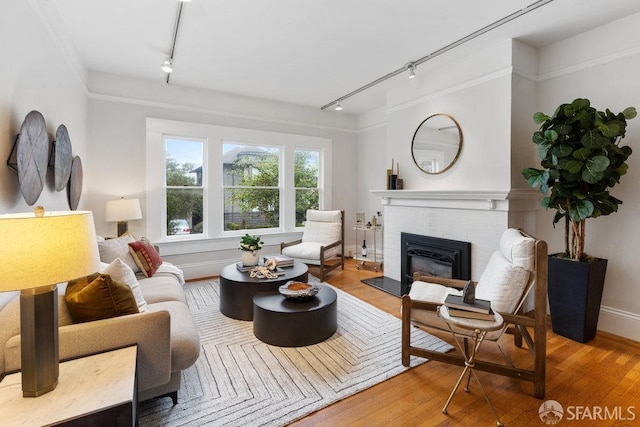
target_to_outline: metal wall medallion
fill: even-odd
[[[78,206],[82,190],[83,173],[82,164],[79,156],[75,156],[72,162],[70,175],[68,187],[68,197],[69,205],[71,210],[76,210]]]
[[[68,132],[65,125],[61,124],[56,131],[56,138],[54,144],[54,166],[55,190],[60,191],[64,189],[69,181],[70,177],[73,158],[71,144]]]
[[[43,189],[48,166],[49,146],[49,139],[47,134],[45,120],[41,113],[37,111],[31,111],[25,118],[23,122],[16,142],[17,148],[17,170],[20,189],[26,202],[29,206],[33,205],[39,197]]]

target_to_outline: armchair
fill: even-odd
[[[476,287],[476,297],[491,300],[493,310],[501,314],[504,319],[504,328],[486,334],[485,341],[495,341],[508,363],[497,363],[476,358],[475,369],[532,382],[534,386],[534,396],[543,399],[545,394],[546,356],[547,282],[547,246],[545,241],[535,239],[516,229],[507,229],[501,237],[499,247],[492,255]],[[437,310],[449,293],[460,295],[465,281],[426,276],[416,273],[410,292],[402,297],[402,364],[408,366],[411,355],[427,358],[464,367],[465,359],[460,353],[444,354],[410,346],[410,329],[412,325],[448,331],[447,325],[438,315]],[[498,340],[505,331],[513,333],[516,346],[521,347],[524,338],[533,361],[532,367],[527,369],[516,367],[500,346]],[[527,296],[532,289],[535,293],[533,314],[523,315],[523,305]],[[464,340],[466,351],[470,330],[454,329],[454,334]],[[533,332],[533,338],[530,333],[530,328]]]
[[[337,210],[331,211],[307,210],[306,215],[306,220],[302,238],[293,242],[281,243],[281,253],[304,263],[319,266],[320,270],[320,280],[324,282],[325,274],[339,267],[344,268],[344,211]]]

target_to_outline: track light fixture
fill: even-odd
[[[390,78],[409,70],[409,78],[413,78],[415,75],[414,71],[417,66],[457,47],[496,28],[530,12],[555,0],[539,0],[486,26],[467,35],[453,42],[448,45],[433,52],[381,77],[330,102],[321,107],[322,110],[335,105],[336,110],[342,109],[341,102]]]
[[[162,62],[161,67],[162,71],[166,73],[171,73],[173,70],[172,62],[170,58],[167,58]]]
[[[407,67],[409,71],[409,75],[408,78],[411,79],[415,78],[415,66],[413,63],[409,63]]]

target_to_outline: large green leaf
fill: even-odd
[[[623,110],[623,112],[624,118],[628,120],[635,118],[637,114],[635,107],[628,107]]]
[[[558,126],[554,127],[554,129],[557,133],[559,135],[569,135],[573,128],[570,124],[564,123]]]
[[[582,136],[581,141],[582,145],[589,148],[601,148],[607,146],[611,142],[610,138],[604,137],[598,132],[594,130],[589,130]]]
[[[605,156],[596,156],[591,158],[586,161],[586,168],[594,172],[602,172],[606,170],[610,164],[610,159]]]
[[[587,200],[580,200],[570,207],[569,212],[569,216],[571,221],[578,222],[588,218],[593,214],[594,208],[593,204]]]
[[[585,167],[582,171],[582,179],[586,182],[590,184],[595,184],[602,180],[605,176],[606,175],[602,172],[598,172],[591,169]]]
[[[584,164],[584,162],[574,159],[569,159],[565,162],[560,162],[563,163],[562,167],[568,171],[570,173],[574,174],[578,174],[582,168]]]
[[[542,143],[544,144],[539,144],[537,147],[537,152],[538,156],[542,159],[546,158],[548,153],[551,148],[551,144],[547,143]]]
[[[534,133],[532,137],[532,141],[536,144],[542,144],[546,142],[546,140],[542,131],[538,131]]]
[[[547,115],[541,112],[538,112],[534,114],[534,122],[537,124],[541,124],[550,119],[551,118]]]
[[[618,122],[614,121],[609,122],[605,123],[599,125],[598,128],[602,133],[605,137],[610,138],[616,137],[621,133],[623,129]]]
[[[573,148],[569,145],[563,144],[559,144],[561,145],[554,146],[552,150],[553,155],[554,155],[560,158],[565,157],[571,154],[573,150]]]
[[[591,154],[591,149],[584,147],[573,152],[572,157],[578,160],[584,161],[588,159]]]
[[[545,139],[552,142],[557,140],[558,138],[558,134],[555,130],[551,129],[544,131],[544,135]]]

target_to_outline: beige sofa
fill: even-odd
[[[60,360],[67,360],[134,344],[138,344],[138,400],[142,401],[156,397],[169,396],[177,404],[177,395],[181,382],[181,372],[195,363],[200,351],[199,336],[196,325],[186,303],[181,272],[170,264],[164,262],[157,272],[150,278],[137,275],[139,284],[147,304],[147,311],[135,314],[77,324],[73,324],[64,299],[66,284],[59,285],[59,340]],[[19,296],[19,292],[0,293],[0,374],[20,370]]]

